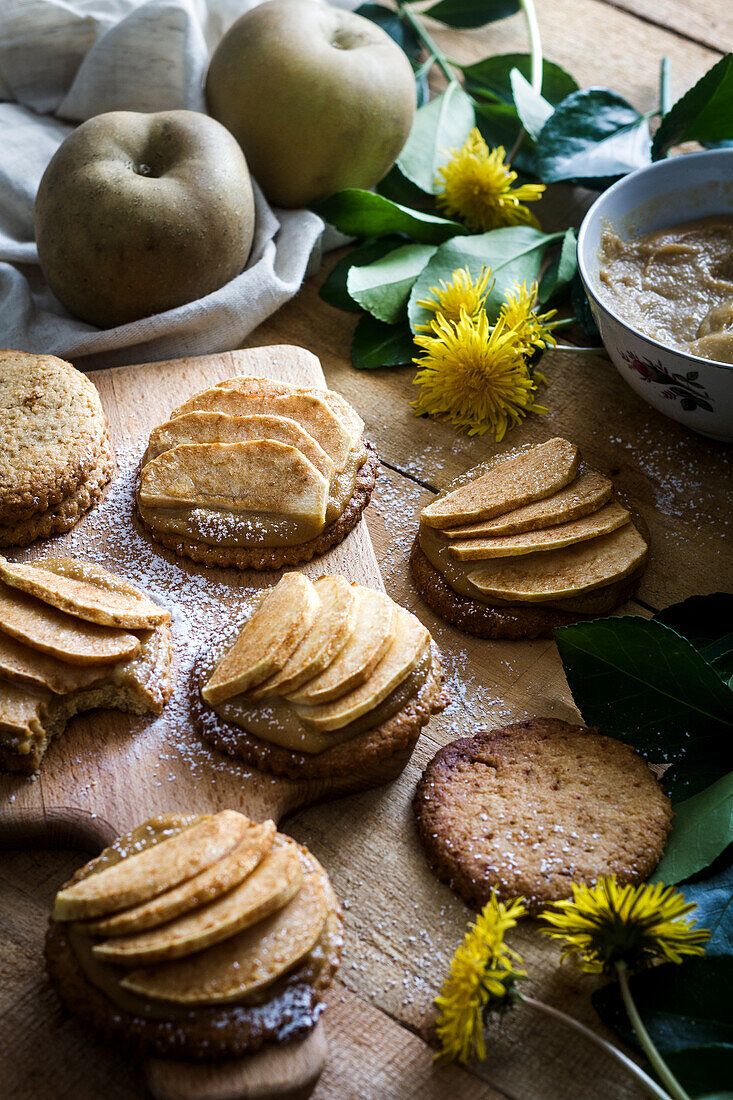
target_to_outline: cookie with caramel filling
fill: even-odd
[[[0,559],[0,733],[0,769],[36,772],[53,737],[62,731],[71,717],[83,710],[111,706],[137,714],[160,713],[172,690],[170,615],[129,582],[92,563],[68,559],[50,559],[22,565]]]
[[[212,900],[197,897],[184,914],[170,921],[165,905],[144,932],[105,936],[101,923],[58,919],[65,906],[57,904],[47,935],[46,958],[50,978],[67,1007],[91,1028],[119,1048],[139,1054],[209,1061],[251,1055],[267,1044],[282,1044],[304,1037],[313,1029],[324,1007],[321,997],[339,964],[342,940],[341,911],[325,871],[308,851],[269,825],[252,850],[257,858],[245,877]],[[135,881],[136,873],[126,874],[125,863],[145,858],[155,868],[157,848],[161,857],[155,880],[171,886],[157,896],[181,892],[175,881],[195,857],[185,851],[198,845],[201,827],[216,831],[218,819],[240,820],[240,832],[246,836],[259,827],[240,814],[226,811],[212,816],[169,815],[153,819],[119,840],[79,871],[61,892],[65,897],[83,888],[93,892],[93,878],[112,874]],[[118,909],[115,917],[122,928],[131,909]],[[221,852],[205,874],[231,857]],[[177,845],[178,856],[165,855],[171,845]]]
[[[550,636],[554,628],[584,617],[606,614],[632,596],[647,561],[648,541],[642,521],[622,502],[613,498],[613,486],[606,478],[579,462],[577,447],[557,439],[499,456],[463,476],[423,512],[410,559],[413,581],[422,598],[439,616],[464,631],[484,638],[533,638]]]
[[[345,781],[338,790],[388,781],[402,770],[424,725],[446,705],[440,655],[426,628],[410,613],[394,604],[385,594],[353,584],[357,606],[353,617],[336,625],[330,614],[329,600],[339,604],[344,595],[338,578],[323,578],[313,586],[325,605],[300,644],[307,650],[311,631],[318,636],[317,649],[323,654],[322,621],[333,622],[340,643],[327,651],[325,660],[311,666],[311,672],[294,687],[288,677],[273,676],[266,691],[257,686],[238,692],[236,677],[211,697],[211,683],[218,684],[217,671],[239,647],[239,638],[248,636],[247,623],[217,645],[204,647],[192,670],[190,685],[193,721],[201,736],[216,747],[264,771],[293,778],[326,778]],[[277,585],[262,596],[253,617],[266,624],[269,612],[278,617]],[[262,641],[263,654],[270,643]]]
[[[363,439],[363,421],[342,396],[331,391],[290,386],[272,379],[243,376],[222,381],[182,403],[152,435],[141,466],[137,503],[139,517],[154,539],[175,552],[206,564],[268,570],[309,560],[340,542],[357,524],[373,490],[378,463],[374,451]]]

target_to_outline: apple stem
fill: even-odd
[[[399,11],[411,26],[432,57],[429,58],[430,66],[435,62],[444,74],[449,83],[455,82],[455,77],[450,68],[450,63],[448,59],[439,48],[432,37],[423,26],[409,7],[398,0]]]

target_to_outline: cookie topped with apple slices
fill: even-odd
[[[257,823],[237,812],[226,810],[211,815],[160,815],[119,838],[83,868],[57,893],[46,943],[46,957],[50,978],[68,1009],[117,1046],[137,1053],[207,1061],[251,1055],[265,1045],[286,1043],[305,1037],[315,1026],[324,1007],[321,996],[341,962],[342,930],[340,907],[324,869],[307,849],[277,831],[272,821]]]
[[[132,584],[94,563],[66,558],[13,563],[0,556],[0,768],[13,771],[36,772],[52,738],[64,729],[68,720],[80,711],[100,707],[111,707],[137,714],[160,713],[172,692],[170,614]]]
[[[487,638],[528,638],[549,636],[554,627],[586,617],[608,613],[631,596],[645,567],[649,546],[629,508],[617,498],[610,480],[583,462],[575,444],[556,438],[502,454],[465,474],[423,510],[411,557],[412,576],[423,599],[438,615],[468,633]]]
[[[352,583],[338,575],[323,576],[314,582],[292,571],[261,595],[248,619],[225,642],[206,647],[193,669],[191,683],[192,707],[196,726],[206,741],[259,769],[290,778],[314,779],[355,777],[366,784],[385,782],[401,772],[425,723],[446,705],[439,652],[428,631],[413,614],[393,602],[385,593]]]
[[[340,542],[357,523],[370,498],[378,464],[373,448],[363,440],[363,421],[343,397],[331,390],[301,388],[267,378],[242,376],[229,379],[195,395],[172,412],[169,419],[152,432],[141,467],[137,498],[139,517],[154,538],[177,553],[211,565],[267,570],[309,560]]]

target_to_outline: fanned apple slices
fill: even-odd
[[[0,557],[0,768],[30,772],[36,771],[52,737],[63,729],[68,719],[79,711],[97,707],[115,707],[135,713],[160,713],[171,692],[170,614],[128,582],[93,563],[69,559],[50,559],[29,564],[12,563]]]
[[[112,1010],[148,1016],[152,1005],[159,1019],[183,1006],[190,1010],[224,1004],[264,1004],[282,991],[284,980],[306,982],[319,991],[327,985],[339,961],[341,937],[340,911],[325,871],[307,850],[275,830],[273,822],[255,823],[238,812],[226,810],[213,815],[155,818],[119,840],[73,878],[57,895],[52,923],[67,930],[66,941],[84,978],[108,997]]]
[[[151,531],[166,537],[181,536],[192,542],[233,550],[257,547],[290,547],[313,541],[343,514],[354,492],[357,476],[368,455],[362,437],[364,423],[344,398],[332,391],[295,387],[272,379],[245,376],[228,379],[193,396],[173,411],[168,421],[153,430],[141,467],[138,503],[141,518]]]
[[[581,463],[578,448],[564,439],[552,439],[539,445],[526,447],[494,459],[489,465],[468,473],[459,486],[442,494],[422,512],[418,541],[420,550],[455,592],[476,602],[497,606],[529,604],[542,605],[572,613],[596,613],[612,609],[621,595],[629,593],[628,583],[641,572],[649,549],[626,507],[613,497],[613,484],[604,476]]]
[[[394,604],[385,593],[349,583],[343,578],[330,575],[312,583],[300,574],[290,574],[266,592],[231,648],[225,653],[201,688],[203,697],[228,721],[233,721],[265,740],[285,745],[280,727],[291,733],[294,723],[301,732],[297,742],[305,752],[319,753],[329,746],[329,733],[342,734],[353,726],[355,734],[368,727],[371,715],[376,726],[383,719],[382,706],[395,693],[415,675],[414,692],[429,673],[431,650],[430,634],[412,614]],[[292,624],[297,620],[299,635],[296,642]],[[287,646],[280,644],[283,637],[290,639]]]

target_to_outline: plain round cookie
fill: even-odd
[[[342,541],[355,528],[370,500],[375,485],[379,459],[371,443],[365,442],[367,457],[357,473],[353,492],[342,514],[314,538],[298,545],[274,547],[222,547],[202,542],[193,542],[181,535],[160,532],[144,520],[138,506],[138,519],[153,539],[178,555],[210,566],[269,571],[309,561],[323,554]]]
[[[668,797],[643,759],[629,746],[592,730],[553,719],[535,719],[454,741],[440,750],[426,767],[413,799],[418,831],[433,871],[473,907],[480,910],[494,891],[501,900],[523,895],[532,914],[547,903],[571,896],[571,883],[594,883],[602,875],[615,875],[620,884],[645,881],[662,856],[673,815]]]
[[[7,526],[50,510],[75,493],[95,470],[108,426],[97,391],[92,382],[70,364],[54,356],[42,356],[6,349],[0,351],[0,432],[3,443],[0,453],[0,525]]]
[[[105,431],[96,467],[85,482],[72,494],[47,511],[8,525],[0,525],[0,547],[17,546],[26,546],[40,538],[46,538],[69,531],[101,498],[114,473],[115,467],[115,455],[108,435]]]

